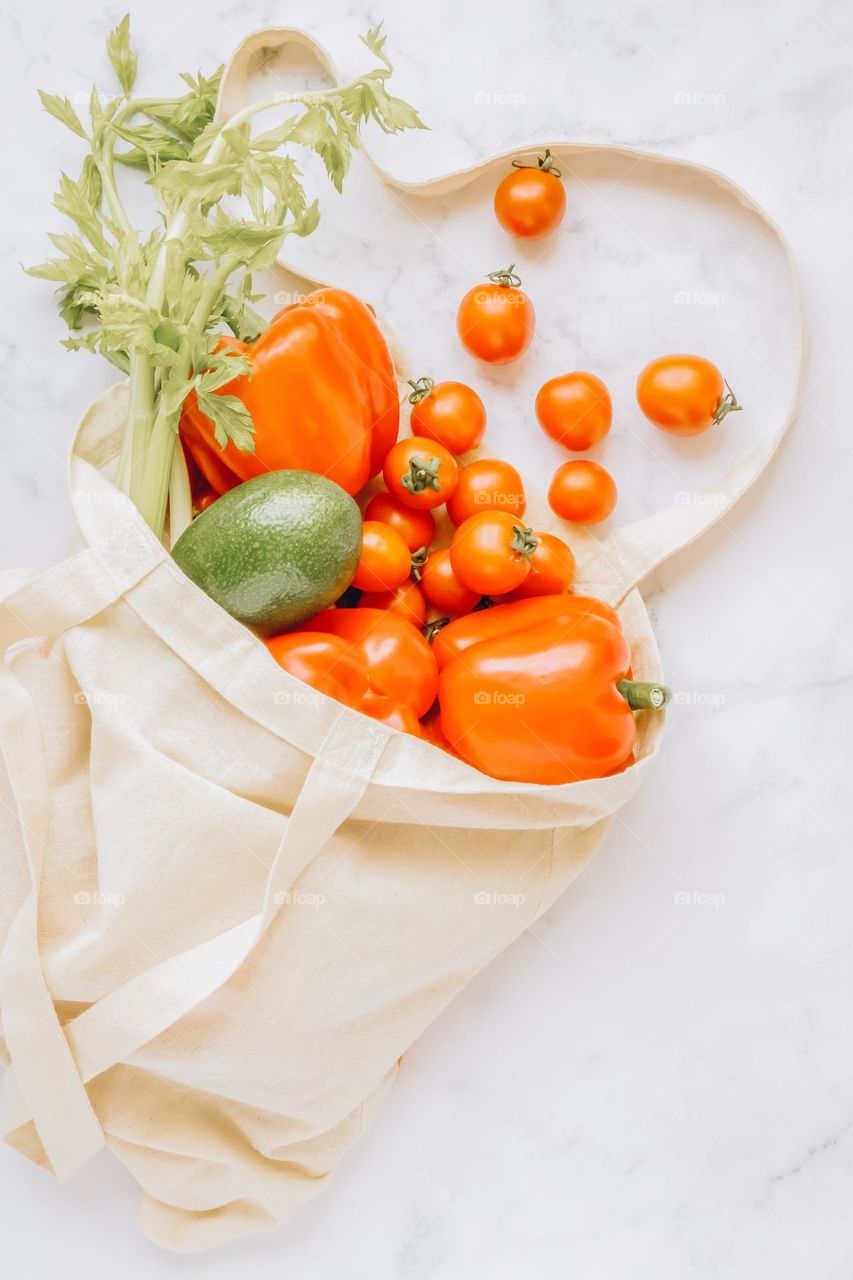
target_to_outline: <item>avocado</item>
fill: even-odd
[[[345,490],[322,475],[299,470],[282,470],[260,475],[223,494],[193,521],[176,542],[172,554],[182,571],[232,616],[263,636],[270,636],[294,626],[332,605],[351,583],[361,555],[362,521],[357,503]]]

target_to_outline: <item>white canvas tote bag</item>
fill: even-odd
[[[494,781],[428,743],[389,729],[307,688],[275,665],[263,644],[187,580],[108,476],[125,421],[126,386],[102,395],[86,414],[74,440],[69,485],[85,549],[46,572],[7,574],[0,582],[5,667],[2,682],[0,1001],[6,1060],[2,1113],[6,1141],[63,1179],[106,1143],[142,1187],[141,1228],[159,1244],[180,1251],[204,1249],[281,1222],[317,1193],[383,1101],[404,1051],[465,984],[551,905],[594,854],[613,816],[638,789],[656,753],[665,718],[641,712],[636,765],[611,778],[548,787]],[[616,605],[631,645],[635,678],[658,681],[663,673],[638,582],[724,515],[769,462],[791,420],[792,410],[713,488],[718,501],[671,507],[598,541],[590,532],[570,530],[579,565],[576,589]],[[241,46],[228,68],[222,95],[240,95],[251,55],[297,41],[330,67],[326,54],[302,33],[261,31]],[[406,189],[445,196],[488,170],[506,171],[503,155],[470,171]],[[737,186],[713,174],[723,193],[754,211],[784,246],[797,302],[796,269],[779,231]],[[566,533],[539,496],[531,495],[530,518],[535,527]],[[630,152],[640,165],[684,164]],[[581,148],[550,143],[566,162]]]

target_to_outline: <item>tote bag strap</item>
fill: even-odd
[[[574,154],[605,153],[660,167],[678,168],[701,174],[757,217],[783,250],[792,292],[796,338],[795,363],[791,401],[776,424],[770,424],[767,434],[718,481],[699,493],[690,505],[673,504],[656,513],[617,530],[601,542],[587,530],[579,541],[577,589],[617,605],[650,572],[726,517],[739,498],[750,488],[771,460],[796,414],[804,375],[804,331],[798,271],[791,247],[779,227],[745,190],[720,172],[696,163],[623,146],[538,141],[527,147],[521,146],[463,170],[421,182],[401,182],[374,162],[366,148],[361,151],[379,179],[399,195],[447,197],[488,173],[503,174],[509,161],[525,151],[540,151],[548,145],[556,160],[568,164]],[[292,46],[309,52],[334,84],[342,82],[329,53],[307,33],[287,27],[256,31],[243,40],[226,66],[220,89],[216,118],[224,121],[248,103],[250,74],[258,61]],[[309,276],[281,258],[276,268],[288,277],[296,276],[312,289],[328,283]]]
[[[47,1157],[58,1176],[65,1177],[87,1160],[104,1139],[86,1096],[85,1083],[115,1064],[124,1061],[203,1002],[229,980],[253,950],[286,903],[295,883],[357,806],[374,774],[392,730],[342,709],[310,767],[271,866],[260,912],[225,932],[157,964],[109,994],[60,1029],[47,990],[39,1004],[33,1003],[32,962],[10,968],[3,1000],[17,996],[21,1016],[9,1041],[13,1067],[7,1074],[2,1128],[7,1135],[33,1118]]]

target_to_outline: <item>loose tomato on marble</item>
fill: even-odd
[[[487,283],[476,286],[463,297],[457,313],[457,332],[462,344],[469,353],[487,363],[504,364],[516,359],[530,346],[535,332],[535,311],[529,298],[520,288],[521,281],[512,264],[507,270],[490,273]]]
[[[486,410],[480,397],[470,386],[456,381],[434,382],[431,378],[423,377],[408,384],[413,388],[408,400],[412,406],[410,418],[413,434],[437,441],[457,456],[477,447],[482,440],[486,424]]]
[[[584,458],[563,463],[555,472],[548,493],[548,501],[551,508],[561,518],[577,524],[586,525],[597,523],[609,516],[615,507],[617,499],[617,488],[609,472],[596,463]]]
[[[463,584],[480,595],[501,595],[518,587],[530,572],[530,559],[538,543],[531,530],[510,514],[498,511],[487,511],[471,517],[457,528],[450,546],[450,559],[454,573]]]
[[[535,407],[536,416],[545,433],[558,443],[573,451],[583,451],[591,448],[608,434],[612,423],[612,401],[606,385],[596,375],[582,371],[575,371],[551,379],[543,384],[536,396]]]
[[[447,502],[456,488],[458,472],[456,461],[450,451],[436,441],[423,437],[412,436],[401,440],[388,452],[383,468],[383,476],[389,492],[404,506],[420,510],[431,510]]]
[[[478,459],[464,466],[459,473],[456,488],[447,505],[448,516],[455,525],[459,525],[472,516],[490,510],[499,510],[520,518],[526,510],[526,500],[523,482],[519,472],[508,462],[497,459]]]
[[[514,172],[506,175],[497,188],[494,199],[495,214],[501,226],[512,235],[527,239],[539,239],[553,232],[563,219],[566,205],[565,191],[551,152],[547,149],[544,156],[538,159],[536,167],[513,160]]]
[[[638,404],[645,417],[659,428],[672,434],[686,436],[699,434],[723,420],[728,413],[741,410],[741,406],[717,367],[710,361],[701,356],[681,354],[662,356],[649,363],[638,376],[636,390]]]

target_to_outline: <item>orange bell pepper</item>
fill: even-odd
[[[457,619],[435,633],[431,646],[440,670],[473,644],[498,636],[515,632],[539,622],[556,617],[571,618],[581,613],[595,613],[618,628],[621,624],[615,611],[602,601],[593,598],[562,594],[529,598],[478,610]]]
[[[283,668],[313,688],[393,728],[422,737],[419,719],[436,701],[437,671],[432,651],[418,629],[402,617],[381,609],[329,609],[306,622],[300,628],[267,641],[269,652]]]
[[[269,470],[300,469],[323,474],[354,495],[380,470],[385,456],[396,440],[399,426],[399,404],[393,361],[384,337],[370,309],[352,293],[326,288],[280,310],[256,342],[248,344],[226,336],[220,344],[248,358],[252,377],[242,376],[221,388],[218,394],[238,396],[250,411],[254,426],[254,453],[240,450],[230,441],[224,450],[217,444],[212,423],[200,410],[194,393],[186,400],[180,428],[183,441],[206,480],[219,493]]]
[[[670,694],[661,686],[627,680],[631,653],[620,627],[603,615],[612,611],[596,602],[596,612],[583,612],[579,598],[567,597],[573,607],[519,624],[519,605],[541,605],[545,597],[484,610],[465,619],[467,643],[445,659],[439,679],[440,726],[446,739],[461,757],[483,772],[502,780],[553,785],[605,776],[628,766],[636,739],[634,707],[662,707]],[[445,638],[460,624],[454,623],[438,635]]]

